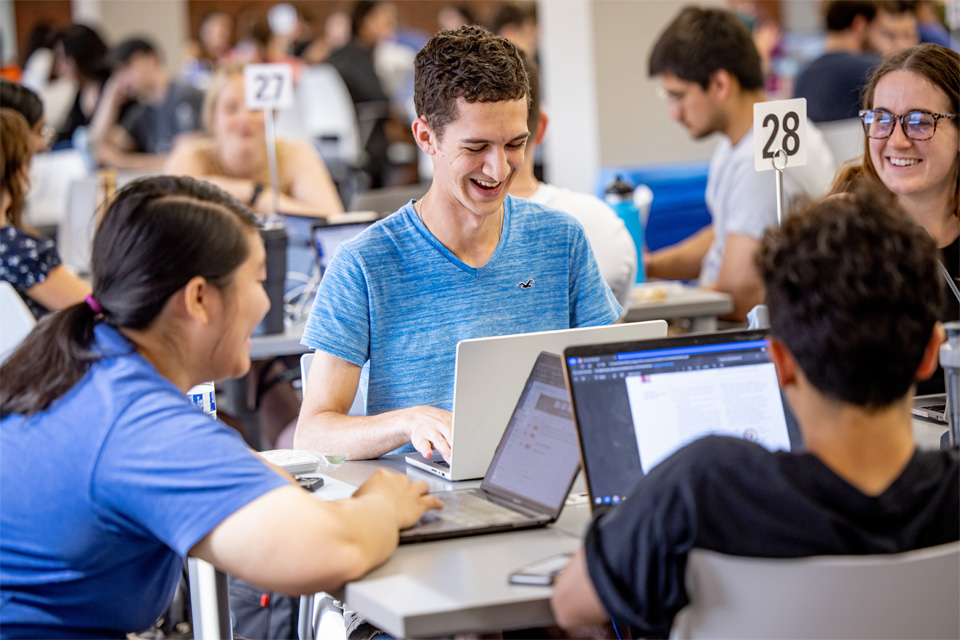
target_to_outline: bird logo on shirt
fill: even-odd
[[[518,287],[522,289],[531,289],[535,281],[534,279],[530,279],[527,281],[518,283]]]

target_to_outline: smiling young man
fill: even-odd
[[[416,143],[433,160],[434,178],[426,194],[342,245],[325,273],[302,342],[317,351],[309,373],[295,439],[298,448],[347,453],[353,458],[371,458],[395,451],[417,450],[428,457],[434,449],[448,459],[456,347],[461,339],[609,324],[622,310],[603,280],[582,228],[570,215],[506,195],[522,164],[529,133],[527,126],[529,83],[519,52],[514,44],[481,28],[470,26],[437,34],[417,55],[415,66],[415,104],[418,115],[412,126]],[[347,416],[359,386],[366,388],[366,417]]]
[[[757,173],[754,166],[753,105],[766,100],[760,58],[749,32],[733,13],[720,9],[690,8],[684,9],[657,40],[649,60],[649,75],[661,77],[662,93],[669,106],[671,116],[685,127],[693,139],[702,139],[719,132],[723,136],[711,158],[705,200],[712,217],[712,224],[684,241],[651,254],[645,262],[648,276],[682,279],[699,279],[700,285],[726,292],[734,297],[733,319],[743,320],[750,309],[763,301],[763,288],[752,262],[764,229],[777,223],[775,181],[771,172]],[[808,165],[784,171],[784,187],[788,198],[799,193],[815,196],[825,193],[835,170],[833,158],[820,133],[808,122],[807,134]]]

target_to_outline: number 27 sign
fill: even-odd
[[[260,110],[283,109],[291,108],[294,103],[293,80],[292,66],[284,63],[246,65],[244,69],[245,104],[248,110]]]
[[[803,97],[797,99],[763,102],[754,105],[754,120],[755,170],[760,171],[801,166],[807,164],[807,132],[806,101]]]

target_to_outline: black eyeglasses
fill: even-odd
[[[863,124],[865,135],[870,138],[877,139],[885,139],[892,135],[897,121],[899,120],[903,132],[907,138],[917,141],[927,140],[933,137],[939,119],[957,119],[957,114],[936,114],[920,110],[913,110],[901,115],[897,115],[883,109],[875,109],[873,110],[860,110],[859,116]]]

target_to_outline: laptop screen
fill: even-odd
[[[683,445],[706,435],[725,435],[752,440],[771,450],[791,450],[791,433],[795,443],[800,438],[779,391],[774,365],[769,361],[764,331],[745,331],[566,349],[566,362],[588,484],[594,509],[621,502],[638,479]]]
[[[328,265],[331,258],[341,243],[357,235],[372,224],[371,222],[360,222],[358,223],[315,225],[312,229],[312,235],[322,276]]]
[[[539,511],[558,516],[579,468],[579,452],[569,399],[563,376],[562,360],[559,356],[544,352],[539,355],[481,486],[485,490],[517,503],[533,507]]]

